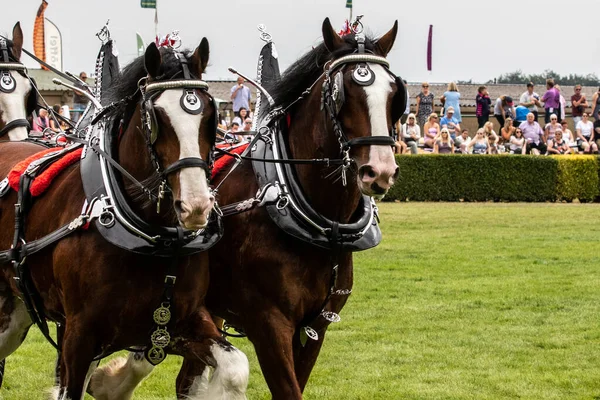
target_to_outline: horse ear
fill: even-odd
[[[209,53],[210,53],[208,40],[204,37],[195,51],[192,58],[192,65],[195,69],[199,78],[201,76],[205,70],[209,60]]]
[[[152,77],[158,77],[162,60],[160,52],[158,48],[153,41],[147,48],[144,56],[145,68],[148,74]]]
[[[12,43],[13,43],[12,48],[12,55],[17,61],[20,60],[23,42],[23,34],[22,30],[20,26],[20,22],[18,22],[14,25],[12,36],[13,34]]]
[[[329,19],[330,18],[325,18],[322,25],[322,31],[325,47],[331,52],[333,52],[341,47],[344,43],[343,39],[339,37],[339,36],[333,28]]]
[[[396,38],[398,29],[398,21],[396,20],[392,29],[385,34],[379,39],[377,40],[376,45],[376,52],[380,55],[384,57],[389,53],[392,48]]]

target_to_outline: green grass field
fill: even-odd
[[[305,393],[307,399],[600,399],[600,206],[587,204],[413,203],[384,204],[380,205],[384,241],[376,249],[355,255],[355,290],[341,315],[343,321],[330,327],[323,349]],[[8,359],[4,386],[0,391],[0,399],[45,399],[45,390],[51,386],[54,352],[33,329],[24,345]],[[170,356],[138,390],[135,399],[174,399],[174,380],[181,360]],[[270,399],[250,344],[245,340],[234,340],[235,344],[249,356],[252,371],[248,399]]]

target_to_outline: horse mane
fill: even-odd
[[[326,62],[355,52],[358,46],[354,35],[347,35],[343,37],[344,45],[332,53],[326,47],[324,43],[320,44],[307,53],[285,70],[279,79],[269,82],[266,88],[274,99],[274,107],[285,107],[298,98],[311,85],[316,81],[323,72],[323,68]],[[365,42],[365,49],[374,52],[375,42],[374,38],[366,37]]]

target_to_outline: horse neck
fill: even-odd
[[[141,113],[138,105],[130,121],[126,130],[121,136],[118,146],[118,163],[137,180],[143,183],[151,178],[155,176],[156,172],[151,160],[146,141],[144,137],[145,133],[139,130],[143,127],[141,120]],[[159,224],[165,224],[167,221],[164,210],[170,207],[162,207],[163,211],[160,215],[156,213],[156,209],[155,204],[148,206],[148,197],[139,195],[140,191],[137,185],[123,177],[123,181],[125,190],[125,194],[133,211],[148,223]]]
[[[347,185],[343,186],[340,178],[341,172],[337,172],[330,177],[325,177],[338,167],[327,167],[320,165],[297,165],[295,169],[299,183],[307,199],[315,210],[330,219],[345,223],[349,221],[358,206],[361,196],[356,181],[356,174],[351,170],[347,170]],[[339,143],[324,111],[320,111],[320,90],[317,94],[313,94],[296,109],[291,114],[291,122],[288,131],[288,139],[290,158],[305,159],[324,158],[337,159],[341,158]]]

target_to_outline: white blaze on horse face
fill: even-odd
[[[181,204],[179,219],[186,229],[199,229],[205,227],[208,221],[208,216],[214,204],[214,198],[209,190],[205,171],[199,167],[179,169],[180,198]],[[201,158],[198,134],[203,114],[193,115],[184,111],[180,105],[180,100],[182,93],[181,89],[165,90],[155,102],[155,106],[162,109],[166,113],[179,140],[180,150],[179,159],[190,157]]]
[[[16,83],[16,87],[14,91],[9,93],[0,92],[0,107],[2,122],[5,125],[12,121],[19,119],[26,119],[26,97],[32,89],[31,84],[28,79],[22,76],[16,71],[11,71],[11,74]],[[8,139],[12,141],[23,140],[27,139],[28,135],[27,127],[18,127],[8,131]]]
[[[388,123],[388,112],[387,105],[394,81],[388,72],[381,65],[369,63],[369,66],[375,76],[375,80],[371,85],[362,87],[366,94],[367,105],[368,109],[371,128],[371,136],[389,136]],[[397,167],[391,146],[371,145],[370,148],[368,165],[378,176],[372,179],[381,187],[386,189],[393,184],[394,176]],[[367,183],[361,181],[359,176],[359,187]]]

